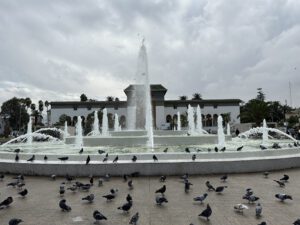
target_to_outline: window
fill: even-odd
[[[216,104],[214,104],[213,107],[216,108],[219,106]]]
[[[173,105],[173,109],[177,109],[177,105]]]
[[[77,110],[77,106],[73,106],[73,109],[76,110]]]
[[[91,110],[92,107],[89,105],[87,107],[88,110]]]

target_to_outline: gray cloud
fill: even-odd
[[[0,2],[0,103],[14,96],[28,96],[36,100],[63,100],[78,99],[81,93],[85,93],[92,98],[103,99],[110,94],[125,99],[123,89],[134,80],[138,50],[141,38],[145,35],[149,61],[149,71],[152,83],[161,83],[168,88],[167,99],[176,98],[184,94],[191,96],[195,92],[201,92],[204,98],[239,98],[246,101],[256,95],[256,88],[261,87],[265,91],[268,100],[289,101],[288,82],[292,84],[294,106],[300,106],[300,80],[299,76],[300,66],[300,2],[296,0],[264,1],[254,0],[176,1],[116,1],[78,1],[29,1],[5,0]]]

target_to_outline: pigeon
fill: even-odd
[[[131,191],[133,189],[133,185],[132,180],[129,180],[128,182],[128,186]]]
[[[98,187],[99,187],[103,185],[103,179],[101,178],[99,178],[98,183]]]
[[[130,220],[129,224],[136,225],[137,225],[137,223],[139,219],[139,212],[138,212],[132,216]]]
[[[288,199],[293,200],[292,196],[290,195],[279,193],[280,194],[275,194],[275,196],[276,198],[281,200],[282,202]]]
[[[262,145],[260,145],[260,149],[263,150],[267,149],[268,148]]]
[[[228,177],[228,175],[224,175],[219,179],[222,180],[223,182],[227,182],[226,181]]]
[[[251,188],[247,188],[246,190],[246,194],[242,197],[245,198],[243,197],[248,197],[252,195],[253,195],[253,190]]]
[[[116,209],[123,210],[123,212],[129,212],[129,211],[132,206],[132,202],[131,201],[127,202],[121,206]]]
[[[225,152],[226,148],[227,147],[224,147],[220,149],[221,152]]]
[[[33,156],[26,161],[30,162],[33,162],[35,159],[35,155],[31,155]]]
[[[26,189],[25,189],[22,191],[17,193],[21,196],[24,197],[28,194],[28,190]]]
[[[25,187],[25,183],[23,182],[18,181],[17,185],[18,189],[20,189],[21,190],[24,185]]]
[[[63,196],[65,192],[65,188],[62,184],[59,189],[59,192],[60,196]]]
[[[67,190],[71,190],[73,193],[76,192],[78,187],[76,186],[78,185],[72,185],[72,186],[67,188]]]
[[[281,147],[278,143],[274,143],[272,146],[273,149],[280,149]]]
[[[118,189],[112,189],[114,188],[110,189],[111,194],[116,195],[117,195],[118,191]]]
[[[161,193],[163,195],[165,193],[166,189],[166,185],[162,185],[164,186],[159,189],[154,192],[156,193]]]
[[[267,171],[265,171],[263,175],[264,175],[265,178],[268,178],[269,172]]]
[[[118,159],[118,156],[117,155],[113,161],[113,163],[117,163]]]
[[[284,174],[282,178],[281,177],[280,181],[287,182],[289,180],[289,176],[285,174]]]
[[[123,182],[127,182],[128,178],[128,175],[124,174],[123,175]]]
[[[94,223],[97,223],[102,220],[107,220],[107,218],[97,210],[96,209],[93,213],[93,218],[97,221]]]
[[[71,211],[71,207],[66,204],[66,200],[64,199],[62,199],[61,201],[60,199],[59,206],[62,210],[63,211]]]
[[[168,200],[163,196],[156,196],[155,200],[157,205],[162,205],[162,203],[168,203]]]
[[[94,199],[94,194],[91,194],[87,196],[81,199],[84,200],[85,200],[89,202],[90,203],[92,203]]]
[[[211,185],[209,181],[206,181],[206,185],[208,189],[208,191],[215,191],[215,188]]]
[[[18,182],[19,181],[13,181],[15,182],[11,182],[7,184],[7,186],[11,186],[15,188],[17,186]]]
[[[5,205],[5,207],[9,207],[9,205],[13,202],[13,198],[11,196],[9,197],[8,197],[0,203],[0,208],[3,208]]]
[[[245,209],[249,209],[247,208],[249,207],[243,204],[238,204],[234,205],[234,210],[235,210],[239,212],[243,213],[244,208]]]
[[[158,161],[158,159],[156,155],[152,155],[154,156],[152,157],[154,161]]]
[[[14,153],[18,153],[17,154],[21,152],[21,149],[17,148],[19,149],[16,149],[15,148]]]
[[[48,158],[45,154],[44,159],[46,162],[48,159]]]
[[[67,174],[65,178],[68,182],[70,182],[76,179],[74,178],[76,177],[71,176]]]
[[[185,184],[185,188],[183,189],[185,189],[185,193],[188,193],[190,189],[190,186],[194,184],[190,183],[187,179],[184,184]]]
[[[298,219],[292,224],[296,225],[300,225],[300,219]]]
[[[58,159],[62,161],[62,162],[65,161],[66,161],[70,158],[66,156],[67,157],[59,157]]]
[[[99,155],[100,154],[104,154],[106,152],[103,150],[98,150]]]
[[[215,190],[216,193],[221,194],[224,190],[224,189],[228,187],[226,186],[218,186]]]
[[[107,194],[109,195],[105,195],[101,197],[106,198],[107,201],[110,201],[115,198],[115,195],[111,194]]]
[[[103,159],[103,162],[107,162],[108,161],[108,157],[106,155]]]
[[[251,196],[245,196],[242,198],[248,200],[248,203],[254,203],[254,202],[259,200],[260,198],[253,195],[249,195]]]
[[[205,193],[203,195],[196,197],[193,199],[194,201],[199,202],[202,204],[205,199],[206,199],[208,195],[209,194]]]
[[[237,151],[241,151],[243,148],[243,146],[241,146],[237,148]]]
[[[218,147],[216,147],[214,148],[215,152],[218,152]]]
[[[212,151],[211,148],[208,148],[207,151],[210,152]]]
[[[90,176],[90,181],[89,181],[91,186],[93,186],[94,180],[93,176]]]
[[[127,202],[132,201],[132,198],[130,194],[128,194],[126,198],[126,200]]]
[[[82,154],[83,152],[83,148],[81,148],[79,152],[79,154]]]
[[[137,157],[134,155],[132,158],[132,162],[136,162],[137,161]]]
[[[262,213],[262,207],[260,203],[257,203],[257,205],[255,209],[256,215],[256,217],[260,217]]]
[[[159,181],[161,182],[165,182],[166,180],[166,176],[162,175],[164,176],[161,176]]]
[[[19,156],[20,155],[16,154],[15,159],[16,162],[19,161]]]
[[[91,184],[85,184],[80,187],[81,189],[81,190],[85,191],[89,191],[91,187]]]
[[[297,147],[298,145],[298,143],[296,142],[294,142],[294,146]]]
[[[54,174],[52,175],[51,176],[50,178],[53,180],[56,180],[56,175]]]
[[[106,180],[104,181],[109,181],[110,179],[110,174],[105,174],[104,179]]]
[[[179,178],[184,180],[184,181],[188,179],[189,177],[188,173],[186,173]]]
[[[186,147],[185,150],[186,153],[190,153],[190,151],[188,147]]]
[[[208,222],[210,215],[211,217],[212,211],[212,210],[209,204],[207,204],[207,208],[201,212],[198,216],[205,217],[207,220]]]
[[[279,184],[280,187],[285,187],[285,184],[283,182],[276,180],[272,180]]]
[[[86,165],[88,165],[90,161],[90,156],[88,154],[86,161]]]
[[[168,148],[166,148],[162,151],[165,153],[169,152],[168,151]]]
[[[17,225],[22,222],[24,222],[20,219],[14,218],[9,221],[9,225]]]
[[[196,155],[194,153],[192,156],[192,160],[195,161],[196,157]]]
[[[264,221],[259,224],[257,225],[266,225],[268,224]]]

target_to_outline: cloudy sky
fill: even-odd
[[[21,97],[29,97],[36,101],[40,99],[49,101],[78,100],[81,93],[85,93],[89,98],[104,100],[108,95],[126,99],[123,89],[129,84],[133,82],[136,69],[138,52],[142,37],[146,38],[149,62],[149,71],[151,83],[162,83],[168,90],[166,98],[177,99],[179,95],[191,95],[196,92],[200,92],[204,98],[239,98],[245,101],[256,96],[256,89],[260,87],[266,94],[267,100],[278,100],[290,103],[289,80],[291,84],[293,106],[300,106],[300,0],[183,0],[174,1],[162,0],[149,1],[131,0],[109,0],[105,1],[87,0],[44,1],[36,0],[0,0],[0,103],[14,96]]]

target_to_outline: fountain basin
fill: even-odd
[[[126,133],[121,136],[116,135],[114,136],[89,136],[83,137],[83,145],[86,146],[145,146],[149,140],[147,136],[124,136]],[[218,139],[217,135],[211,135],[191,136],[171,135],[165,136],[160,136],[154,136],[154,141],[155,145],[166,145],[170,146],[187,145],[192,145],[213,144],[218,144]],[[65,144],[75,144],[76,136],[72,136],[65,138]],[[231,136],[226,136],[226,140],[229,141],[231,140]],[[138,131],[134,131],[135,134]],[[144,131],[139,131],[142,132]]]
[[[151,153],[135,154],[138,159],[135,163],[131,162],[131,158],[133,154],[118,154],[119,158],[118,163],[111,163],[117,154],[110,155],[108,162],[104,163],[102,162],[104,155],[90,155],[91,161],[89,165],[85,165],[85,160],[88,155],[69,155],[69,160],[66,162],[61,162],[56,158],[62,155],[48,155],[48,161],[43,160],[43,155],[36,154],[36,160],[32,163],[26,161],[32,154],[20,154],[20,161],[15,163],[14,158],[15,154],[11,153],[0,153],[0,171],[10,173],[21,173],[27,175],[50,175],[54,174],[63,176],[67,174],[75,176],[86,176],[91,175],[98,176],[102,176],[108,173],[114,176],[120,176],[124,174],[129,174],[134,172],[138,172],[142,175],[177,175],[185,173],[193,174],[234,173],[256,172],[263,171],[268,171],[300,167],[300,147],[288,149],[241,152],[205,153],[196,153],[197,159],[193,162],[191,158],[192,154],[182,153],[157,153],[158,162],[153,162]]]

